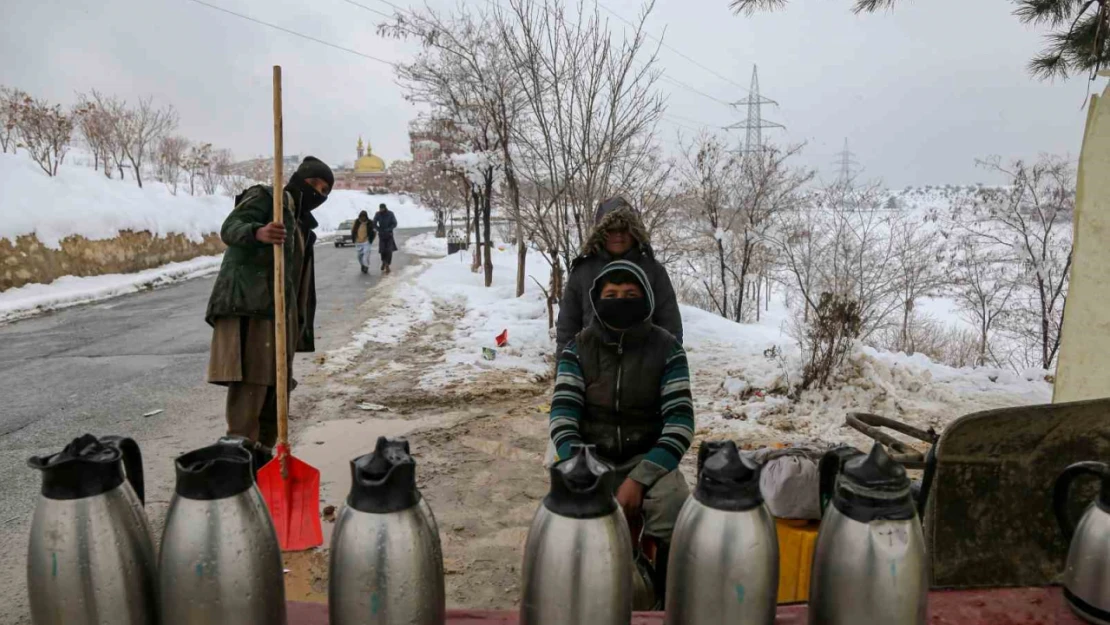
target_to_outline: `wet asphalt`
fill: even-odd
[[[174,455],[214,441],[223,433],[223,389],[204,382],[211,332],[203,317],[215,275],[157,289],[0,325],[0,477],[0,623],[28,623],[25,564],[28,532],[39,487],[39,474],[26,466],[27,458],[60,450],[69,440],[84,433],[125,435],[136,439],[143,449],[148,493],[147,511],[158,528],[172,493]],[[317,318],[317,353],[345,343],[351,331],[360,325],[359,305],[372,295],[382,278],[375,262],[369,275],[360,274],[353,247],[335,248],[330,241],[316,246]],[[394,272],[414,261],[400,251],[394,255]],[[428,230],[397,230],[398,245],[407,237]],[[298,362],[313,355],[298,355]]]

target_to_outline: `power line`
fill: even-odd
[[[692,132],[699,133],[710,127],[704,125],[700,128],[695,128],[679,122],[667,115],[662,115],[660,120],[668,123],[678,128],[684,129]]]
[[[391,20],[393,16],[386,13],[369,7],[365,5],[359,3],[352,0],[341,0],[349,4],[355,6],[364,10],[378,15],[384,17]]]
[[[227,14],[281,31],[285,33],[317,43],[364,58],[394,67],[397,66],[392,62],[348,48],[308,35],[295,31],[239,13],[208,3],[203,0],[188,0],[190,1]]]
[[[661,39],[645,31],[644,35],[657,42],[662,46],[678,55],[687,61],[708,72],[716,77],[729,83],[737,87],[746,92],[749,91],[744,86],[725,76],[706,66],[666,43]],[[604,10],[613,15],[623,22],[636,29],[636,24],[625,18],[600,2],[595,0],[595,4]]]
[[[668,76],[665,71],[660,69],[660,79],[664,80],[672,84],[702,97],[709,99],[725,106],[734,106],[730,102],[703,92],[686,83]],[[394,3],[389,0],[374,0],[392,7],[399,12],[404,14],[408,14],[419,19],[419,16],[412,12],[412,10],[403,8]],[[351,0],[343,0],[343,1],[381,15],[381,13],[367,7]],[[496,9],[505,9],[494,0],[485,0],[487,4]],[[624,18],[614,13],[618,18],[627,23],[631,23]],[[603,7],[607,11],[613,13],[610,9]],[[645,33],[650,37],[655,38],[649,34]]]
[[[696,124],[702,127],[726,130],[728,128],[714,124],[709,124],[704,121],[682,116],[668,111],[667,116],[690,123]]]

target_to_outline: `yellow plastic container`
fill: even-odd
[[[778,604],[802,602],[808,601],[811,569],[820,521],[776,519],[776,529],[778,538],[780,566],[779,573]]]

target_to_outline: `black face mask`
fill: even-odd
[[[615,330],[621,331],[630,329],[643,322],[648,318],[650,311],[647,298],[639,297],[637,298],[613,299],[599,299],[595,304],[597,315],[606,325]]]
[[[295,198],[299,198],[298,206],[301,208],[310,212],[321,205],[327,200],[327,196],[320,193],[303,179],[297,175],[293,175],[286,187],[286,190],[293,194]]]

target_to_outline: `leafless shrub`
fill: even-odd
[[[0,154],[6,153],[10,150],[15,154],[17,142],[17,128],[18,106],[28,96],[20,90],[0,86]]]
[[[804,321],[804,329],[801,333],[803,352],[806,361],[803,368],[803,375],[800,386],[801,390],[827,386],[831,378],[845,363],[855,340],[860,336],[862,321],[860,314],[862,308],[859,303],[841,295],[825,292],[820,295],[818,303],[808,321]]]
[[[15,124],[19,137],[18,146],[23,148],[48,176],[55,176],[69,149],[74,126],[74,116],[57,104],[51,105],[46,101],[23,94],[22,99],[15,104]]]
[[[155,153],[155,164],[159,180],[166,184],[173,195],[177,194],[181,175],[190,145],[188,140],[179,136],[166,136],[159,141]]]

